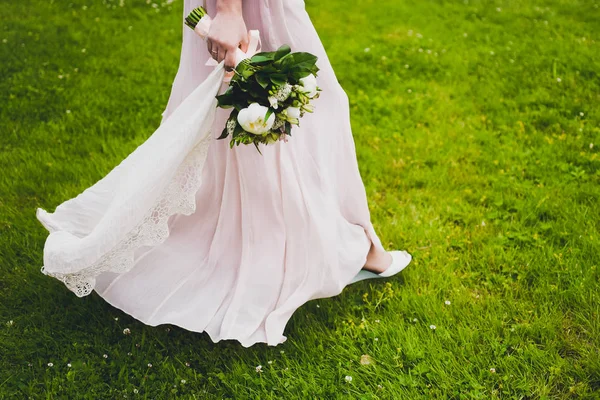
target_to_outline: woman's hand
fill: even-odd
[[[248,45],[248,32],[242,14],[241,0],[219,0],[217,6],[217,12],[211,23],[210,29],[208,33],[207,42],[208,49],[214,59],[218,62],[225,60],[224,66],[227,71],[231,71],[235,67],[236,59],[236,48],[241,47],[242,51],[246,52]]]

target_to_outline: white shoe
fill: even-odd
[[[364,269],[361,269],[357,275],[352,279],[350,283],[354,283],[362,280],[374,278],[383,278],[390,277],[398,273],[404,269],[410,262],[412,260],[412,256],[408,252],[404,251],[400,251],[388,251],[392,256],[392,262],[390,266],[383,272],[379,273],[372,272]]]

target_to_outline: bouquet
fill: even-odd
[[[217,96],[217,107],[233,109],[218,140],[231,136],[230,147],[241,144],[254,144],[260,154],[259,144],[270,144],[280,140],[288,141],[287,136],[291,137],[292,125],[297,125],[306,112],[314,112],[314,107],[310,101],[319,97],[320,88],[318,87],[316,77],[319,69],[316,65],[317,57],[312,54],[304,52],[291,52],[289,45],[283,45],[275,51],[258,53],[249,58],[239,57],[240,61],[234,69],[228,89],[222,94]],[[206,38],[211,19],[201,6],[192,11],[185,20],[185,24],[196,31],[201,37]]]

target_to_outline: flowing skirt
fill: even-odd
[[[314,101],[315,112],[304,117],[288,141],[261,147],[262,155],[252,145],[229,148],[229,139],[217,140],[230,111],[217,109],[199,189],[195,193],[195,211],[187,215],[180,213],[169,216],[167,235],[157,243],[137,247],[133,255],[133,264],[124,271],[101,270],[92,289],[109,303],[148,325],[173,324],[191,331],[207,332],[212,340],[235,339],[247,347],[259,342],[275,345],[285,342],[284,329],[294,311],[311,299],[329,297],[339,294],[365,264],[372,243],[379,252],[385,251],[371,223],[365,189],[359,172],[351,129],[347,95],[339,84],[322,45],[301,0],[243,0],[243,13],[248,29],[257,29],[261,32],[262,50],[270,52],[286,42],[295,51],[306,51],[318,55],[320,98]],[[185,27],[180,64],[163,118],[163,124],[199,84],[206,80],[214,68],[203,65],[209,57],[205,42]],[[198,0],[186,0],[184,14],[203,3]],[[210,16],[215,14],[215,0],[209,0],[204,4]]]

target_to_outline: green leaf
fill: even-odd
[[[257,73],[256,75],[255,73],[256,80],[261,86],[261,87],[265,89],[269,86],[270,82],[269,76],[265,74],[261,73]]]
[[[287,78],[286,74],[281,74],[275,73],[269,75],[269,78],[272,83],[277,86],[281,86],[285,84],[287,82]]]
[[[291,52],[289,45],[285,44],[281,46],[275,51],[274,58],[275,61],[280,59]]]
[[[265,115],[264,120],[265,121],[269,120],[268,119],[274,111],[275,110],[269,107]]]
[[[224,139],[228,136],[227,128],[224,128],[224,129],[221,134],[217,139],[217,140]]]

